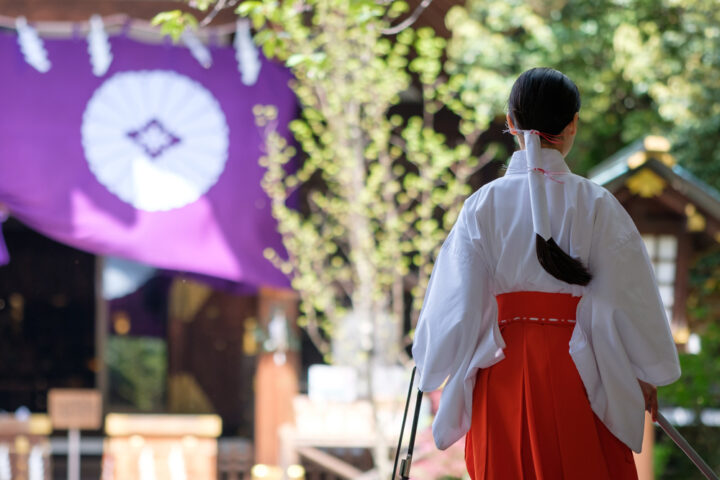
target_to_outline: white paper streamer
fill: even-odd
[[[258,78],[261,67],[261,63],[259,59],[259,54],[253,42],[251,34],[249,20],[245,19],[238,19],[237,24],[234,45],[236,52],[236,58],[238,62],[238,67],[241,74],[243,84],[250,86],[254,85]]]
[[[140,480],[157,480],[155,465],[154,452],[152,448],[148,446],[142,448],[138,461],[139,476]]]
[[[10,460],[10,453],[8,445],[0,445],[0,480],[12,480],[12,476]]]
[[[87,37],[88,45],[88,51],[93,72],[97,76],[101,76],[106,73],[111,63],[113,58],[109,41],[102,19],[99,15],[93,15],[90,19],[90,29]]]
[[[45,476],[44,475],[43,447],[39,445],[37,445],[32,448],[28,461],[28,480],[44,480]]]
[[[170,480],[187,480],[186,468],[182,448],[178,445],[174,445],[171,450],[168,456],[168,465],[170,473]]]
[[[19,17],[16,21],[16,26],[18,33],[18,42],[26,62],[37,70],[42,73],[49,71],[51,64],[43,43],[36,30],[28,24],[25,17]]]
[[[210,51],[191,30],[187,29],[182,33],[181,38],[190,51],[191,55],[205,68],[209,68],[212,64],[212,57]]]

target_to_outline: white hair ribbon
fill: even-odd
[[[529,130],[522,130],[524,138],[528,171],[529,190],[534,232],[542,237],[543,239],[548,240],[552,237],[548,205],[545,186],[546,182],[545,178],[545,171],[540,167],[541,151],[540,136],[537,131]]]

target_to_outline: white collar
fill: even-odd
[[[550,173],[555,173],[559,174],[571,172],[564,159],[561,153],[557,149],[542,148],[538,167]],[[526,150],[519,150],[514,152],[507,169],[506,174],[528,174],[528,169],[526,154]]]

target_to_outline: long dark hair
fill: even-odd
[[[559,135],[572,120],[581,107],[580,96],[577,86],[566,76],[560,72],[549,68],[533,68],[520,75],[513,85],[508,102],[508,113],[517,129],[530,129],[552,135]],[[571,257],[558,246],[552,237],[547,240],[536,234],[536,253],[541,266],[552,276],[569,284],[587,285],[593,277],[580,260]]]

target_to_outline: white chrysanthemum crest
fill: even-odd
[[[202,84],[172,70],[121,71],[112,75],[97,88],[88,102],[83,117],[81,131],[83,150],[90,169],[98,181],[121,200],[140,210],[149,211],[165,211],[180,208],[198,200],[215,184],[223,173],[227,162],[230,137],[227,120],[217,99]],[[122,169],[124,175],[118,175],[118,168]],[[125,100],[118,106],[118,99]]]
[[[36,30],[28,24],[26,18],[21,16],[16,21],[16,26],[18,33],[18,42],[25,59],[27,63],[37,70],[42,73],[49,71],[51,64],[48,58],[48,55],[43,43]]]
[[[90,19],[90,29],[87,37],[89,54],[93,72],[97,76],[101,76],[106,73],[111,63],[113,58],[109,41],[102,19],[99,15],[93,15]]]
[[[193,57],[205,68],[209,68],[212,64],[212,57],[210,51],[192,31],[187,29],[182,33],[181,38],[190,51]]]
[[[258,78],[261,67],[261,63],[259,59],[259,53],[253,42],[250,29],[250,22],[246,19],[238,19],[234,44],[239,70],[242,76],[242,82],[246,85],[254,85]]]

